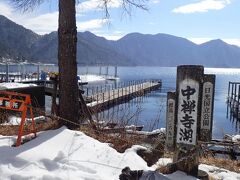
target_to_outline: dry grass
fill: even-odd
[[[36,129],[36,132],[59,128],[59,124],[57,120],[48,119],[46,122],[43,122],[35,125]],[[6,136],[17,135],[19,130],[19,125],[0,125],[0,134]],[[32,128],[31,123],[29,123],[24,125],[24,129],[23,131],[24,135],[28,134],[32,132]]]
[[[213,165],[218,167],[226,169],[230,171],[234,171],[235,172],[240,173],[240,160],[235,160],[234,162],[234,160],[218,158],[209,157],[207,158],[200,158],[200,163],[209,165]]]
[[[82,126],[82,127],[77,130],[79,130],[89,136],[102,142],[111,144],[111,146],[119,152],[123,152],[128,148],[129,148],[133,145],[138,144],[141,140],[141,138],[137,136],[132,135],[130,136],[125,133],[127,132],[113,133],[115,134],[110,133],[106,133],[100,130],[98,131],[93,130],[93,129],[88,126]]]
[[[201,157],[199,160],[200,163],[209,165],[214,166],[221,168],[238,173],[240,173],[240,160],[233,160],[220,158],[208,157]],[[165,166],[161,165],[157,168],[159,172],[164,173],[162,174],[167,174],[172,173],[176,170],[173,169],[175,168],[173,164],[171,165]],[[172,158],[173,156],[173,155],[169,153],[165,153],[164,156],[166,158]],[[210,176],[209,174],[209,179],[215,179],[211,177]]]

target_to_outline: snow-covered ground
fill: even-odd
[[[79,82],[91,82],[98,81],[102,81],[106,80],[104,76],[95,75],[87,74],[85,75],[80,75],[80,79]]]
[[[20,125],[21,119],[21,117],[13,116],[9,116],[8,121],[2,124],[3,125]],[[40,116],[38,117],[34,117],[35,122],[38,123],[44,121],[46,121],[44,116]],[[28,123],[29,121],[31,124],[32,120],[31,118],[26,118],[26,122]]]
[[[136,154],[136,150],[144,147],[134,146],[123,153],[119,153],[108,144],[100,142],[88,136],[81,132],[69,130],[64,127],[55,130],[51,130],[39,133],[36,138],[18,147],[11,147],[17,137],[9,136],[0,136],[0,179],[3,180],[43,180],[102,180],[115,180],[119,179],[119,175],[124,167],[128,166],[133,170],[154,170],[157,166],[148,167],[146,162]],[[200,165],[200,169],[213,173],[215,178],[224,179],[239,179],[240,175],[226,170],[211,166],[204,165]],[[170,179],[183,180],[196,178],[189,176],[182,172],[178,171],[172,174],[166,176]],[[157,164],[165,164],[172,161],[169,159],[160,159]]]
[[[0,83],[0,90],[11,89],[17,88],[28,87],[36,86],[36,84],[30,84],[16,83]]]
[[[236,135],[232,136],[232,141],[235,142],[240,142],[240,135]]]
[[[63,127],[59,129],[40,133],[37,138],[19,147],[11,147],[13,141],[13,137],[6,137],[0,136],[0,179],[7,180],[14,179],[18,180],[25,179],[57,179],[70,180],[74,179],[79,180],[83,179],[96,180],[110,180],[117,179],[122,169],[126,166],[136,169],[143,169],[145,170],[150,169],[144,160],[138,156],[135,152],[138,147],[136,146],[128,150],[123,154],[119,153],[108,145],[100,142],[80,132],[72,131]]]
[[[81,77],[80,78],[79,82],[85,83],[86,82],[90,82],[103,81],[109,79],[119,79],[112,76],[97,75],[91,74],[86,74],[84,75],[77,75]],[[27,84],[17,83],[20,81],[35,81],[33,80],[37,81],[37,78],[29,78],[31,79],[25,78],[27,79],[15,79],[15,82],[1,83],[0,84],[0,89],[1,87],[1,86],[6,87],[8,89],[12,88],[25,87],[32,86],[35,84]],[[49,78],[48,76],[46,80],[49,80]]]

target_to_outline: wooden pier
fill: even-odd
[[[87,97],[87,99],[91,99],[91,102],[87,104],[88,108],[94,113],[102,111],[108,109],[113,106],[121,103],[126,102],[138,96],[142,96],[146,93],[160,88],[162,84],[160,80],[151,80],[147,81],[134,83],[131,83],[127,86],[123,87],[119,87],[115,89],[110,90],[103,92],[97,93]]]

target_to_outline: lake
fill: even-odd
[[[146,95],[146,97],[140,97],[132,100],[128,103],[120,105],[104,112],[98,115],[102,119],[106,119],[110,121],[113,119],[115,120],[119,119],[128,118],[125,114],[124,109],[128,113],[130,117],[135,113],[137,117],[133,118],[128,124],[134,123],[140,125],[144,125],[145,130],[157,129],[155,128],[165,127],[166,107],[166,96],[168,91],[175,91],[176,83],[176,67],[118,67],[119,82],[125,82],[134,80],[151,79],[162,79],[162,90],[152,92]],[[227,117],[227,107],[226,103],[228,90],[228,81],[240,81],[240,69],[220,68],[205,68],[204,71],[205,74],[216,74],[216,85],[215,89],[214,110],[213,135],[213,138],[222,138],[224,134],[235,134],[240,132],[240,128],[238,122],[231,121]],[[94,67],[96,68],[92,68],[92,72],[99,72],[98,68]],[[79,73],[85,71],[85,69],[79,68]],[[112,83],[108,81],[106,81],[101,84],[108,83]],[[89,86],[93,85],[95,83],[90,83]],[[89,73],[91,73],[91,69],[89,67]],[[139,108],[141,112],[137,112]]]
[[[150,130],[162,127],[165,127],[166,107],[166,93],[169,91],[175,91],[176,83],[176,67],[118,67],[118,73],[119,79],[116,83],[118,83],[148,79],[162,79],[162,90],[152,92],[143,97],[138,97],[125,104],[122,104],[108,110],[103,113],[96,115],[98,119],[108,121],[114,121],[125,120],[127,124],[133,124],[144,125],[144,130]],[[204,68],[204,74],[216,74],[216,81],[214,105],[213,138],[222,138],[225,133],[233,134],[240,133],[240,126],[238,122],[229,120],[226,116],[227,110],[226,102],[227,98],[228,84],[229,81],[240,81],[240,69],[220,68]],[[27,65],[29,66],[23,66],[17,65],[10,68],[10,72],[22,71],[27,72],[37,72],[37,66]],[[78,74],[83,74],[87,73],[92,74],[98,74],[101,68],[97,67],[78,67]],[[112,81],[102,81],[98,82],[92,82],[87,86],[92,87],[98,85],[106,86],[117,85]],[[102,74],[106,73],[107,71],[114,76],[114,67],[102,67],[101,70]],[[56,66],[42,66],[39,68],[48,71],[56,71]],[[5,67],[4,65],[0,67],[0,71],[4,73]],[[50,102],[48,97],[47,104]]]

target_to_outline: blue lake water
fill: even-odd
[[[149,130],[158,128],[165,127],[166,105],[166,93],[169,91],[174,91],[176,86],[176,67],[118,67],[118,73],[119,79],[117,83],[147,79],[162,79],[162,90],[152,92],[143,97],[138,97],[125,104],[122,104],[104,112],[99,114],[97,118],[109,121],[116,121],[131,118],[129,124],[134,123],[134,124],[143,125],[145,130]],[[231,121],[226,117],[227,109],[226,101],[229,81],[240,81],[240,69],[220,68],[204,68],[204,74],[216,74],[216,81],[214,107],[213,138],[222,138],[225,133],[233,134],[240,133],[240,127],[239,123],[235,121]],[[27,72],[37,72],[37,66],[26,66],[22,67],[18,65],[10,68],[10,72],[22,71]],[[99,74],[99,67],[78,67],[78,74],[92,73]],[[104,81],[102,82],[89,83],[89,87],[98,85],[107,86],[114,85],[114,81]],[[48,71],[56,71],[57,67],[55,66],[42,66],[39,68]],[[108,68],[109,74],[114,74],[114,67]],[[107,71],[106,67],[102,67],[101,71],[103,74]],[[4,72],[6,66],[0,66],[0,71]],[[134,118],[130,117],[135,113]],[[141,113],[136,113],[138,109]]]
[[[128,104],[132,112],[136,112],[137,106],[141,106],[141,112],[142,113],[138,114],[137,120],[132,120],[140,124],[145,125],[145,129],[149,130],[153,128],[165,127],[166,107],[166,93],[169,91],[174,91],[176,86],[176,67],[118,67],[118,74],[120,82],[135,80],[150,79],[162,79],[162,89],[159,91],[153,92],[149,94],[145,97],[139,100],[133,100]],[[205,74],[215,74],[216,76],[215,98],[214,101],[214,111],[213,134],[213,138],[222,138],[225,133],[234,134],[239,133],[240,125],[235,121],[231,121],[226,117],[227,113],[227,107],[226,102],[228,90],[228,81],[240,81],[240,69],[218,68],[205,68],[204,71]],[[124,105],[120,105],[120,107],[114,107],[115,109],[117,108],[121,110],[123,108],[128,109]],[[107,117],[106,113],[110,113],[106,111],[104,116]],[[121,112],[119,116],[121,120]],[[81,67],[79,70],[81,71]]]

